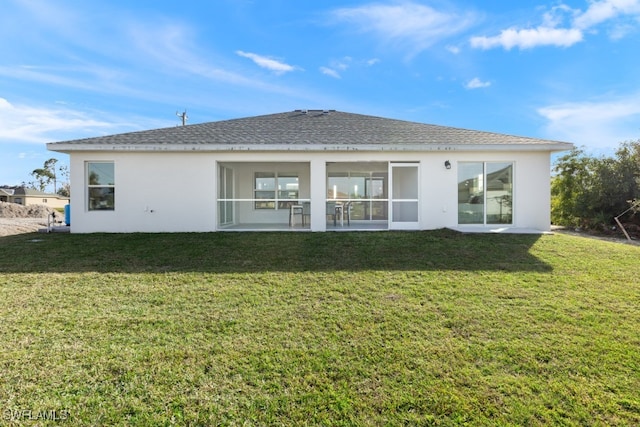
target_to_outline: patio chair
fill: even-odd
[[[337,226],[337,219],[340,218],[342,226],[346,217],[348,226],[350,223],[351,202],[342,203],[336,202],[327,202],[327,210],[326,212],[327,216],[332,218],[334,226]]]
[[[343,205],[343,214],[347,221],[347,225],[350,226],[350,217],[352,205],[352,204],[351,200]]]
[[[336,213],[337,209],[336,208],[337,204],[334,202],[327,202],[326,207],[326,216],[331,219],[333,220],[334,227],[335,225],[336,227],[336,221],[337,217]]]
[[[295,225],[295,214],[299,214],[301,218],[301,222],[304,227],[304,207],[303,205],[291,204],[289,207],[289,226],[291,226]]]
[[[302,204],[303,208],[302,215],[302,224],[303,228],[307,223],[310,223],[311,210],[310,206],[310,202],[305,202],[303,203]]]

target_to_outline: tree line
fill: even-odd
[[[640,140],[621,143],[612,157],[594,157],[586,154],[584,150],[576,148],[569,153],[559,158],[555,164],[551,187],[552,199],[551,214],[552,224],[605,231],[616,225],[614,219],[623,213],[622,222],[640,224],[639,206],[640,198]]]

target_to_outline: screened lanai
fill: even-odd
[[[218,213],[218,229],[223,230],[310,230],[310,190],[309,163],[299,162],[258,163],[254,162],[227,162],[218,164],[218,195],[217,199]]]
[[[281,230],[302,231],[311,229],[312,212],[324,215],[325,229],[337,231],[358,230],[385,230],[389,228],[389,162],[329,162],[325,164],[326,176],[324,182],[310,182],[310,163],[299,162],[258,163],[254,162],[220,162],[218,166],[217,227],[221,230]],[[312,210],[311,185],[323,187],[325,195],[324,200],[314,201],[321,203],[323,208]]]

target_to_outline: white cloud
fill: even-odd
[[[605,0],[601,1],[594,1],[590,2],[588,9],[583,13],[577,16],[574,22],[575,27],[583,29],[587,29],[604,22],[622,15],[640,15],[640,0]]]
[[[320,72],[325,75],[338,79],[342,78],[341,77],[339,73],[335,70],[331,68],[326,67],[322,66],[324,67],[320,67]]]
[[[332,67],[337,69],[343,71],[347,70],[352,62],[352,58],[346,56],[343,60],[339,61],[333,61],[331,65],[332,65]]]
[[[627,97],[597,101],[569,102],[541,107],[537,112],[547,120],[546,133],[551,138],[572,142],[579,146],[583,145],[594,148],[615,147],[621,142],[640,138],[640,129],[638,125],[640,121],[640,94],[633,94]]]
[[[270,58],[260,55],[252,53],[244,52],[239,50],[235,52],[238,55],[252,60],[256,64],[261,67],[272,71],[277,74],[285,74],[283,73],[294,71],[296,68],[292,66],[274,59]]]
[[[515,47],[526,49],[543,46],[569,47],[582,41],[587,30],[594,31],[595,27],[609,21],[613,21],[612,28],[609,33],[612,39],[618,39],[623,37],[631,31],[631,27],[625,23],[619,23],[613,20],[629,17],[640,18],[640,0],[603,0],[599,1],[589,1],[589,6],[584,12],[561,4],[552,8],[542,16],[542,24],[538,26],[529,28],[519,28],[515,26],[501,31],[497,36],[475,36],[470,39],[471,46],[476,48],[487,49],[499,47],[509,50]]]
[[[554,28],[562,26],[566,22],[569,17],[573,16],[579,12],[565,5],[561,4],[551,8],[543,14],[543,22],[541,26],[544,27]]]
[[[468,89],[474,89],[483,88],[491,86],[491,82],[486,81],[482,81],[478,78],[476,77],[466,83],[465,87]]]
[[[450,52],[451,53],[456,55],[460,53],[461,51],[460,47],[451,45],[447,46],[446,45],[446,50]]]
[[[609,35],[612,40],[619,40],[625,37],[632,32],[636,31],[636,26],[629,24],[619,24],[621,25],[616,25],[609,31]]]
[[[119,74],[116,70],[94,66],[90,67],[86,66],[69,66],[65,67],[61,66],[0,66],[0,75],[5,76],[10,78],[42,83],[55,86],[61,86],[78,89],[85,91],[103,91],[113,93],[113,86],[109,86],[111,81]]]
[[[472,47],[484,49],[489,49],[501,46],[508,51],[514,47],[525,49],[541,46],[549,46],[568,47],[583,40],[583,36],[582,31],[575,29],[561,29],[545,27],[538,27],[533,29],[518,29],[512,28],[501,31],[499,35],[491,37],[480,36],[471,38],[470,42]]]
[[[183,25],[157,23],[158,24],[133,24],[129,30],[130,38],[136,48],[134,53],[144,60],[146,68],[174,71],[181,79],[185,73],[228,85],[234,85],[269,92],[289,95],[294,92],[288,87],[279,86],[253,78],[252,79],[232,70],[232,65],[226,66],[227,60],[211,51],[205,51],[193,38],[193,29]],[[261,66],[256,60],[266,59],[265,65],[270,67],[277,74],[282,74],[278,70],[285,72],[296,68],[271,59],[237,50],[236,55],[241,53]]]
[[[338,60],[331,60],[328,66],[323,66],[319,68],[320,72],[325,75],[338,79],[342,78],[342,74],[353,67],[354,68],[368,68],[380,62],[379,58],[374,58],[366,60],[358,59],[348,56],[346,56]]]
[[[12,104],[4,98],[0,98],[0,143],[14,143],[18,142],[37,143],[50,142],[58,136],[74,133],[95,133],[99,130],[115,127],[110,123],[94,119],[82,113],[68,109],[50,109]]]
[[[372,3],[357,7],[336,9],[332,12],[333,17],[339,21],[352,24],[356,31],[373,33],[384,42],[400,46],[412,56],[424,50],[440,40],[458,34],[469,27],[476,21],[476,17],[470,12],[443,11],[437,10],[429,6],[409,1],[403,1],[395,4],[388,4]]]
[[[234,86],[263,92],[299,97],[301,90],[285,85],[275,84],[254,74],[250,75],[237,71],[239,60],[217,51],[200,38],[200,28],[193,24],[158,13],[136,16],[117,8],[112,10],[106,5],[86,9],[76,8],[69,14],[57,14],[54,6],[48,6],[47,0],[24,0],[19,9],[34,9],[18,15],[27,19],[20,28],[38,28],[43,31],[31,31],[11,38],[19,41],[8,45],[20,53],[20,57],[31,58],[14,65],[10,61],[0,67],[0,78],[7,77],[59,88],[64,87],[90,92],[120,96],[133,100],[141,100],[170,104],[185,97],[185,88],[203,87],[202,79],[227,88]],[[265,64],[277,73],[286,72],[288,65],[273,59],[271,64]],[[7,34],[7,29],[0,26],[0,34]],[[114,13],[99,14],[98,10],[107,10]],[[57,58],[54,65],[46,58]],[[47,14],[56,18],[47,22]],[[0,17],[1,24],[9,18]],[[36,53],[46,47],[46,53]],[[114,18],[104,21],[103,16]],[[1,95],[9,98],[9,92]],[[47,7],[53,8],[49,14]]]

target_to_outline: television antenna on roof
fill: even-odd
[[[177,110],[175,115],[181,118],[182,126],[185,126],[188,119],[186,109],[181,113],[180,114]]]

